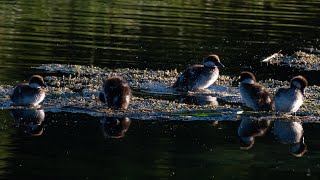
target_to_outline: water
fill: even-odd
[[[281,68],[261,67],[260,60],[280,50],[285,54],[300,50],[319,54],[319,25],[320,1],[316,0],[305,1],[293,0],[288,1],[270,0],[245,1],[239,0],[211,1],[213,0],[199,1],[190,0],[184,1],[125,0],[107,1],[98,0],[84,1],[42,1],[24,0],[20,1],[2,0],[0,6],[0,84],[12,84],[26,79],[33,73],[47,74],[29,68],[48,63],[63,63],[89,65],[112,68],[169,69],[183,70],[190,65],[201,62],[202,58],[211,53],[217,53],[226,67],[220,73],[236,77],[243,70],[250,70],[257,73],[259,79],[266,79],[270,77],[281,80],[288,80],[292,75],[303,74],[310,80],[310,84],[320,85],[319,71],[303,72]],[[1,110],[0,115],[1,119],[0,142],[0,179],[42,178],[51,179],[106,179],[139,179],[143,178],[172,179],[269,179],[275,177],[281,177],[294,179],[307,178],[317,179],[319,172],[319,139],[317,134],[319,127],[316,123],[302,124],[305,141],[308,151],[302,158],[297,158],[290,154],[288,144],[281,144],[275,137],[272,130],[275,124],[272,122],[262,137],[257,137],[254,146],[247,151],[240,150],[240,140],[237,132],[241,122],[228,120],[219,122],[207,121],[144,121],[137,119],[119,120],[121,126],[116,126],[118,121],[101,119],[82,114],[59,113],[45,112],[45,118],[34,118],[37,122],[28,121],[24,122],[11,116],[9,111]]]
[[[1,122],[1,177],[11,179],[32,178],[67,179],[71,178],[82,179],[147,179],[151,178],[170,179],[210,179],[214,178],[243,179],[270,178],[280,176],[295,179],[310,176],[314,178],[320,174],[319,157],[319,139],[316,134],[319,130],[319,125],[310,123],[303,124],[305,142],[310,151],[302,158],[296,158],[289,153],[289,145],[276,140],[273,132],[277,122],[268,124],[265,136],[256,137],[255,143],[251,149],[247,151],[239,150],[240,143],[237,131],[240,125],[240,121],[193,121],[189,122],[183,121],[144,121],[127,119],[95,118],[81,114],[64,113],[60,114],[52,113],[46,113],[42,133],[31,133],[27,128],[31,121],[21,121],[21,115],[11,116],[9,111],[1,111]]]
[[[0,67],[1,74],[0,83],[12,83],[11,79],[20,80],[30,75],[29,67],[46,63],[62,63],[96,65],[102,67],[127,67],[157,69],[175,69],[182,70],[192,64],[201,62],[202,58],[211,53],[218,53],[226,67],[222,73],[232,75],[238,74],[243,69],[251,69],[257,72],[260,65],[259,60],[281,50],[285,53],[291,53],[296,50],[304,49],[315,50],[319,49],[319,32],[318,15],[320,11],[319,6],[319,1],[263,1],[190,1],[102,1],[96,0],[88,2],[70,0],[66,1],[1,1],[0,6],[1,17],[0,36],[1,40],[0,53],[1,62]],[[275,74],[268,72],[269,76]]]

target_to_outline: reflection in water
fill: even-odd
[[[125,136],[125,134],[129,128],[131,123],[131,119],[127,118],[122,118],[106,117],[102,117],[104,118],[100,120],[100,122],[102,126],[102,131],[105,138],[121,138]]]
[[[307,150],[307,146],[304,142],[304,135],[303,137],[304,131],[301,122],[291,121],[289,121],[277,119],[274,123],[273,132],[276,138],[281,142],[285,144],[289,144],[289,150],[291,154],[297,157],[302,157],[306,151]]]
[[[45,113],[43,109],[14,109],[10,110],[12,116],[15,120],[18,125],[22,128],[23,132],[29,135],[34,136],[40,136],[43,132],[44,125]]]
[[[218,104],[217,98],[210,95],[189,95],[181,97],[181,101],[182,103],[198,105],[212,105],[217,106]]]
[[[267,120],[263,120],[245,119],[247,120],[242,120],[239,126],[238,130],[238,134],[240,138],[240,149],[244,150],[248,150],[249,149],[253,146],[255,141],[255,137],[259,136],[263,136],[265,134],[271,123],[271,121]]]
[[[308,173],[314,177],[318,177],[320,173],[319,164],[320,155],[317,149],[320,140],[316,133],[320,131],[319,123],[304,123],[304,136],[308,137],[308,146],[313,147],[313,151],[308,157],[297,160],[291,155],[287,157],[282,155],[288,154],[286,145],[283,153],[283,145],[275,146],[273,138],[263,137],[264,144],[257,143],[261,146],[255,149],[260,151],[240,152],[233,147],[239,143],[233,141],[237,138],[237,131],[241,122],[237,122],[229,120],[219,122],[218,128],[210,126],[208,121],[182,121],[148,120],[147,121],[104,118],[103,119],[79,113],[58,113],[46,112],[45,122],[46,126],[45,134],[38,138],[26,138],[16,133],[17,129],[13,127],[13,119],[7,111],[0,111],[0,175],[1,179],[101,179],[107,177],[111,179],[148,179],[152,178],[161,179],[228,179],[232,178],[252,180],[273,178],[277,176],[285,177],[291,180],[301,179]],[[270,121],[255,121],[244,120],[241,125],[243,129],[241,134],[250,134],[243,132],[251,128],[266,129]],[[124,129],[128,129],[130,123],[130,129],[125,138],[103,140],[101,130],[103,126],[103,134],[113,134],[109,131],[116,131],[122,133]],[[265,135],[271,135],[268,129]]]

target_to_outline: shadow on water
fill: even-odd
[[[180,102],[188,104],[201,105],[211,105],[216,106],[220,103],[218,103],[218,99],[215,97],[211,95],[188,95],[180,97]]]

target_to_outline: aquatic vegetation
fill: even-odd
[[[60,112],[61,111],[86,113],[95,116],[126,117],[146,120],[151,119],[174,120],[237,120],[245,118],[255,117],[253,113],[246,111],[240,114],[242,101],[240,97],[238,87],[235,83],[238,77],[232,77],[221,75],[216,83],[207,89],[193,92],[177,92],[171,87],[180,73],[175,70],[155,71],[146,69],[142,70],[138,69],[112,69],[89,66],[58,64],[47,64],[35,68],[45,70],[55,74],[52,76],[46,76],[45,79],[47,86],[47,96],[43,103],[46,111]],[[127,111],[109,109],[104,104],[99,101],[98,97],[102,82],[107,76],[119,75],[126,79],[133,90],[133,96],[129,107]],[[305,119],[319,119],[320,111],[320,86],[311,86],[306,89],[306,98],[305,102],[298,112],[298,118]],[[208,104],[198,105],[185,103],[179,100],[179,96],[207,97],[205,96],[216,97],[219,101],[219,105],[215,104]],[[4,108],[11,108],[8,96],[13,87],[4,85],[0,87],[0,106]],[[279,81],[271,79],[259,82],[270,88],[270,92],[274,94],[279,87],[289,85],[288,81]],[[273,115],[268,115],[260,117],[260,119],[267,118],[274,119]],[[171,98],[162,98],[166,96]]]
[[[280,53],[275,53],[268,57],[262,60],[262,62],[272,64],[277,64],[281,66],[287,66],[295,68],[309,71],[312,70],[320,70],[320,57],[319,55],[306,53],[301,51],[298,51],[291,55],[285,55]]]

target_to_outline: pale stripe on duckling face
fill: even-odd
[[[210,61],[207,61],[202,64],[206,67],[211,67],[212,68],[216,66],[214,62]]]
[[[243,80],[242,83],[249,84],[254,84],[255,82],[253,79],[247,78]]]
[[[296,81],[294,81],[293,80],[292,85],[300,89],[302,87],[300,83]]]

